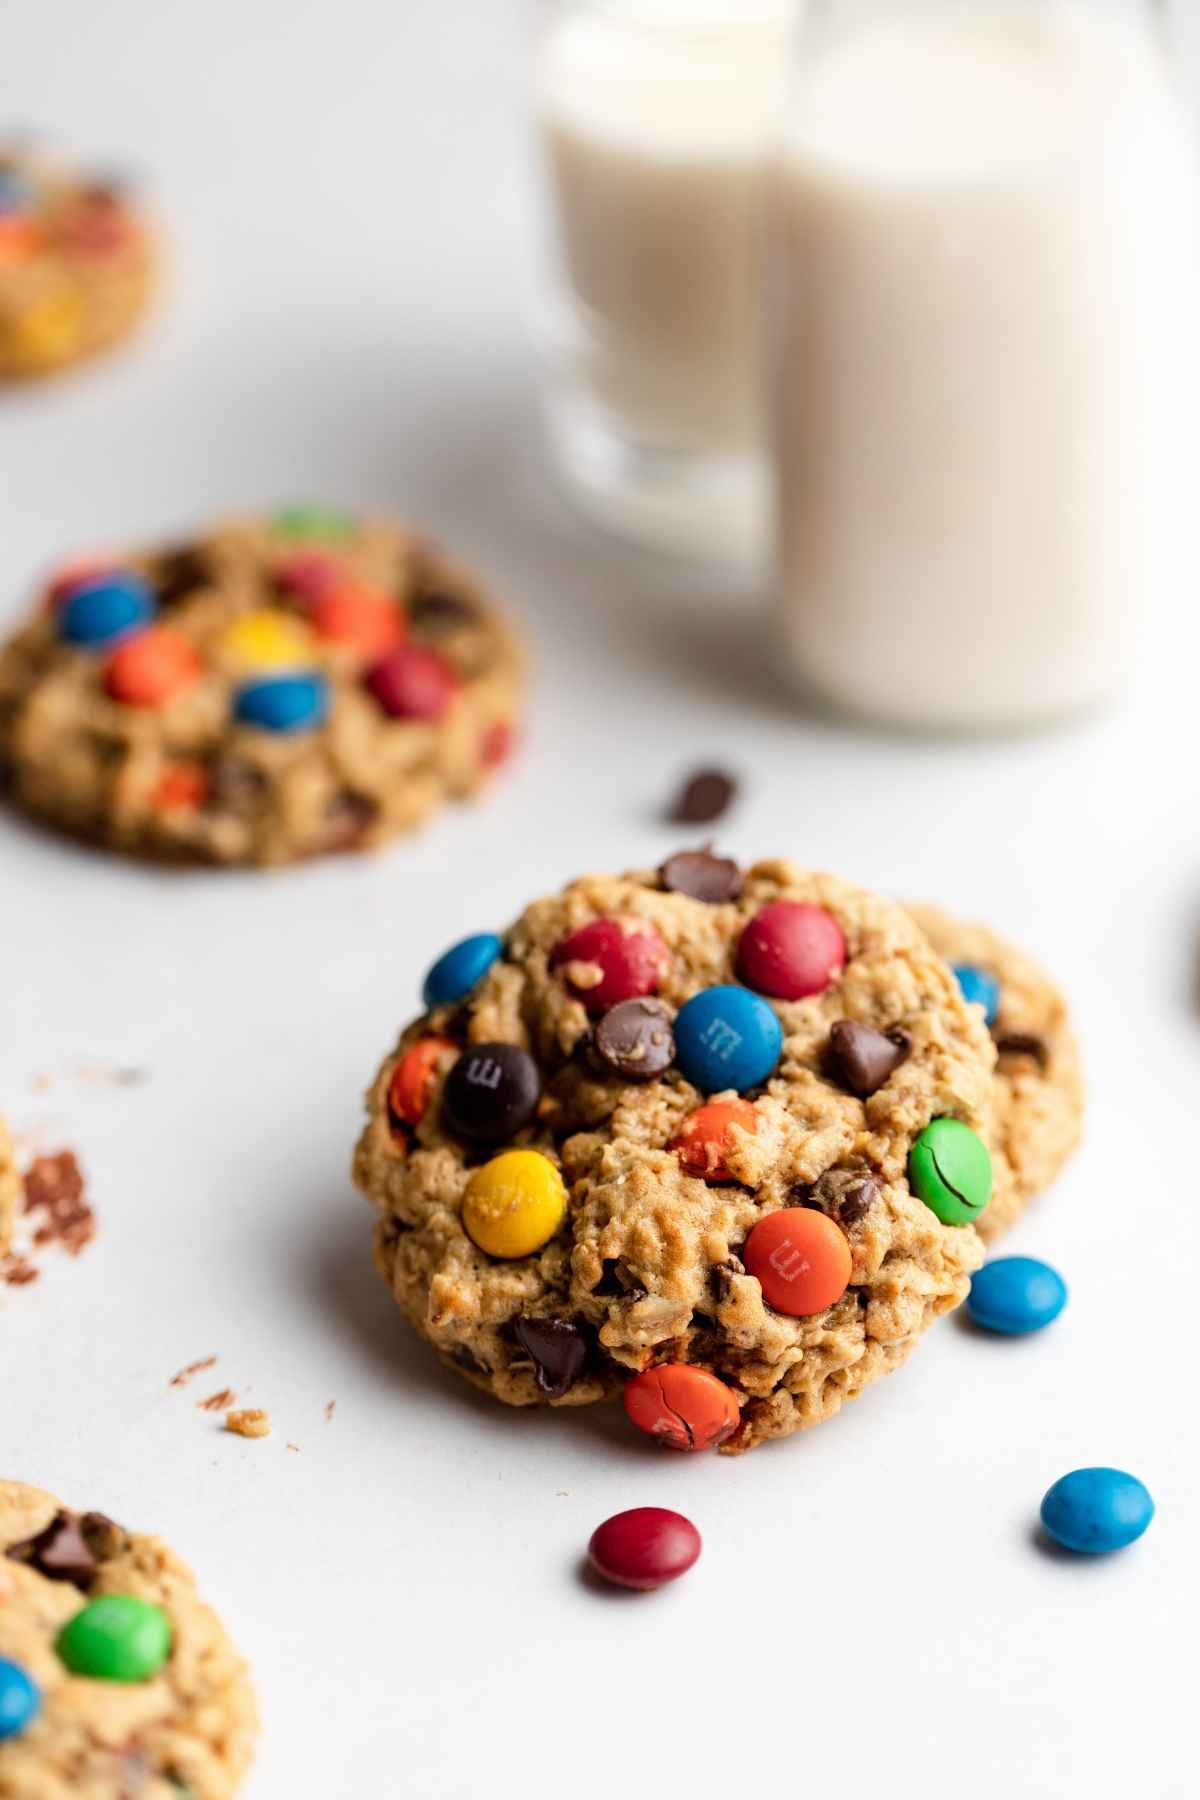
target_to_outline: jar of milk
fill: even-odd
[[[624,534],[702,558],[736,561],[759,556],[766,545],[768,491],[761,327],[761,239],[768,158],[791,76],[796,0],[567,0],[542,9],[536,49],[535,107],[548,175],[559,266],[547,323],[547,418],[556,459],[570,486],[592,514]]]
[[[1024,726],[1098,704],[1116,690],[1130,663],[1139,613],[1155,604],[1196,605],[1189,509],[1194,511],[1197,184],[1191,135],[1173,89],[1160,8],[1149,0],[813,0],[771,187],[770,330],[778,553],[775,606],[791,662],[808,687],[846,709],[914,727],[958,730]]]

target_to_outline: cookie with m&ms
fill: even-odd
[[[375,1263],[406,1318],[455,1371],[509,1405],[580,1405],[623,1397],[630,1426],[669,1450],[737,1452],[820,1421],[906,1358],[927,1326],[964,1299],[984,1251],[976,1226],[991,1200],[990,1116],[996,1048],[981,1016],[904,909],[838,879],[772,860],[744,870],[704,849],[625,876],[590,876],[530,905],[506,931],[484,917],[450,945],[431,945],[423,1009],[406,1027],[376,1076],[355,1161],[355,1180],[376,1209]]]
[[[35,1487],[0,1479],[0,1790],[7,1794],[193,1795],[226,1800],[240,1790],[258,1735],[257,1707],[247,1666],[196,1589],[190,1569],[157,1537],[131,1533],[99,1511],[75,1512]]]
[[[409,829],[446,801],[472,795],[494,776],[514,739],[522,664],[514,635],[479,582],[447,554],[397,522],[293,505],[264,518],[230,522],[181,543],[132,549],[103,547],[66,558],[46,576],[26,624],[0,650],[0,772],[14,801],[47,822],[131,855],[224,865],[288,863],[327,853],[371,848]]]
[[[145,310],[154,284],[156,256],[153,236],[143,210],[127,186],[99,172],[52,161],[22,145],[0,143],[0,381],[41,377],[88,357],[130,334]]]
[[[949,963],[965,999],[980,1009],[997,1048],[991,1147],[996,1187],[994,1199],[980,1219],[979,1230],[986,1239],[994,1239],[1013,1223],[1033,1196],[1050,1186],[1080,1140],[1084,1103],[1084,1091],[1078,1047],[1064,996],[1052,979],[1033,959],[985,925],[963,922],[928,904],[909,908],[937,952]]]

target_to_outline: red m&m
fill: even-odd
[[[701,1536],[689,1519],[673,1511],[655,1507],[634,1508],[608,1518],[592,1535],[587,1553],[592,1567],[607,1581],[633,1590],[650,1591],[682,1576],[696,1563],[702,1548]]]
[[[670,1146],[686,1172],[712,1183],[736,1180],[727,1167],[727,1159],[734,1147],[732,1129],[736,1127],[751,1135],[757,1133],[758,1115],[753,1104],[743,1098],[711,1102],[689,1115]]]
[[[796,1000],[820,993],[841,973],[847,959],[846,943],[839,924],[827,910],[814,904],[781,900],[764,905],[745,927],[739,944],[738,965],[741,978],[755,991],[783,1000]]]
[[[840,1298],[848,1286],[852,1269],[851,1251],[845,1235],[831,1218],[813,1208],[796,1207],[782,1209],[766,1216],[754,1227],[740,1255],[748,1273],[759,1281],[765,1301],[776,1310],[793,1317],[807,1317],[825,1310]]]
[[[599,918],[561,939],[551,952],[550,967],[562,972],[569,990],[592,1012],[603,1012],[623,1001],[652,994],[669,966],[670,955],[661,937],[652,927],[613,918]]]
[[[626,1383],[623,1397],[627,1415],[636,1426],[668,1447],[685,1451],[709,1450],[727,1440],[739,1426],[740,1410],[735,1395],[721,1380],[700,1367],[676,1362],[647,1369]]]
[[[372,666],[365,678],[365,685],[384,711],[392,718],[436,722],[445,717],[456,696],[460,685],[457,674],[437,652],[422,646],[405,644],[397,647]]]

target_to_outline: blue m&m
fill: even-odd
[[[990,1261],[974,1275],[967,1303],[969,1313],[976,1323],[988,1330],[1007,1335],[1020,1335],[1040,1330],[1054,1321],[1064,1308],[1068,1295],[1066,1284],[1055,1269],[1036,1259],[1010,1255]]]
[[[764,1082],[775,1070],[782,1052],[783,1037],[781,1025],[772,1007],[760,996],[740,986],[728,985],[706,989],[684,1003],[675,1018],[676,1064],[685,1077],[704,1093],[718,1093],[730,1088],[742,1092]]]
[[[234,716],[239,723],[274,733],[290,733],[315,729],[325,721],[329,710],[329,686],[322,675],[314,673],[292,673],[263,679],[245,684],[238,690],[234,705]]]
[[[1102,1554],[1127,1547],[1143,1535],[1154,1515],[1154,1503],[1144,1484],[1129,1473],[1105,1467],[1080,1468],[1059,1479],[1047,1492],[1041,1504],[1041,1523],[1048,1534],[1066,1548],[1081,1554]]]
[[[990,1027],[995,1023],[998,1015],[1001,995],[1000,984],[994,976],[976,965],[965,963],[955,963],[952,968],[964,1000],[983,1006],[986,1024]]]
[[[69,591],[62,603],[59,619],[62,636],[69,642],[88,648],[108,646],[149,623],[155,612],[155,598],[149,583],[133,571],[118,571],[84,580]]]
[[[479,983],[502,953],[503,945],[501,938],[493,933],[481,933],[463,939],[446,951],[431,967],[426,975],[423,986],[424,1005],[429,1010],[461,1000]]]
[[[0,1742],[21,1732],[37,1714],[41,1703],[40,1691],[22,1665],[0,1657]]]

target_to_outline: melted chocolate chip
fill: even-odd
[[[695,772],[686,780],[676,798],[669,815],[672,823],[704,824],[713,822],[722,816],[733,802],[737,791],[737,784],[732,776],[718,769],[702,769]]]
[[[662,1002],[647,998],[635,998],[618,1003],[604,1014],[595,1027],[593,1046],[596,1057],[607,1068],[628,1080],[650,1080],[663,1073],[674,1061],[675,1043],[670,1012]]]
[[[692,851],[678,852],[665,861],[659,872],[664,887],[669,891],[679,893],[708,904],[723,904],[737,899],[743,890],[743,876],[735,861],[715,855],[709,847]]]
[[[1048,1059],[1048,1049],[1042,1038],[1029,1034],[1012,1033],[997,1036],[995,1040],[998,1056],[1017,1056],[1034,1058],[1044,1069]]]
[[[832,1078],[857,1097],[864,1099],[876,1092],[911,1053],[911,1036],[899,1029],[886,1034],[855,1021],[841,1020],[832,1025],[826,1051],[826,1066]]]
[[[565,1321],[521,1316],[512,1321],[512,1335],[534,1364],[538,1389],[549,1398],[557,1398],[565,1394],[583,1372],[587,1356],[587,1343],[579,1326]]]
[[[862,1171],[833,1169],[823,1174],[815,1184],[797,1189],[794,1196],[801,1204],[827,1213],[845,1228],[864,1218],[880,1198],[880,1187],[876,1178]]]
[[[33,1568],[47,1579],[70,1582],[86,1592],[97,1572],[100,1558],[114,1551],[121,1539],[120,1529],[102,1513],[90,1512],[80,1515],[62,1508],[39,1534],[7,1549],[7,1557]]]
[[[444,1119],[455,1135],[475,1143],[494,1144],[515,1135],[534,1115],[541,1093],[541,1079],[537,1064],[526,1050],[500,1041],[468,1046],[451,1070],[443,1087],[442,1110]]]

